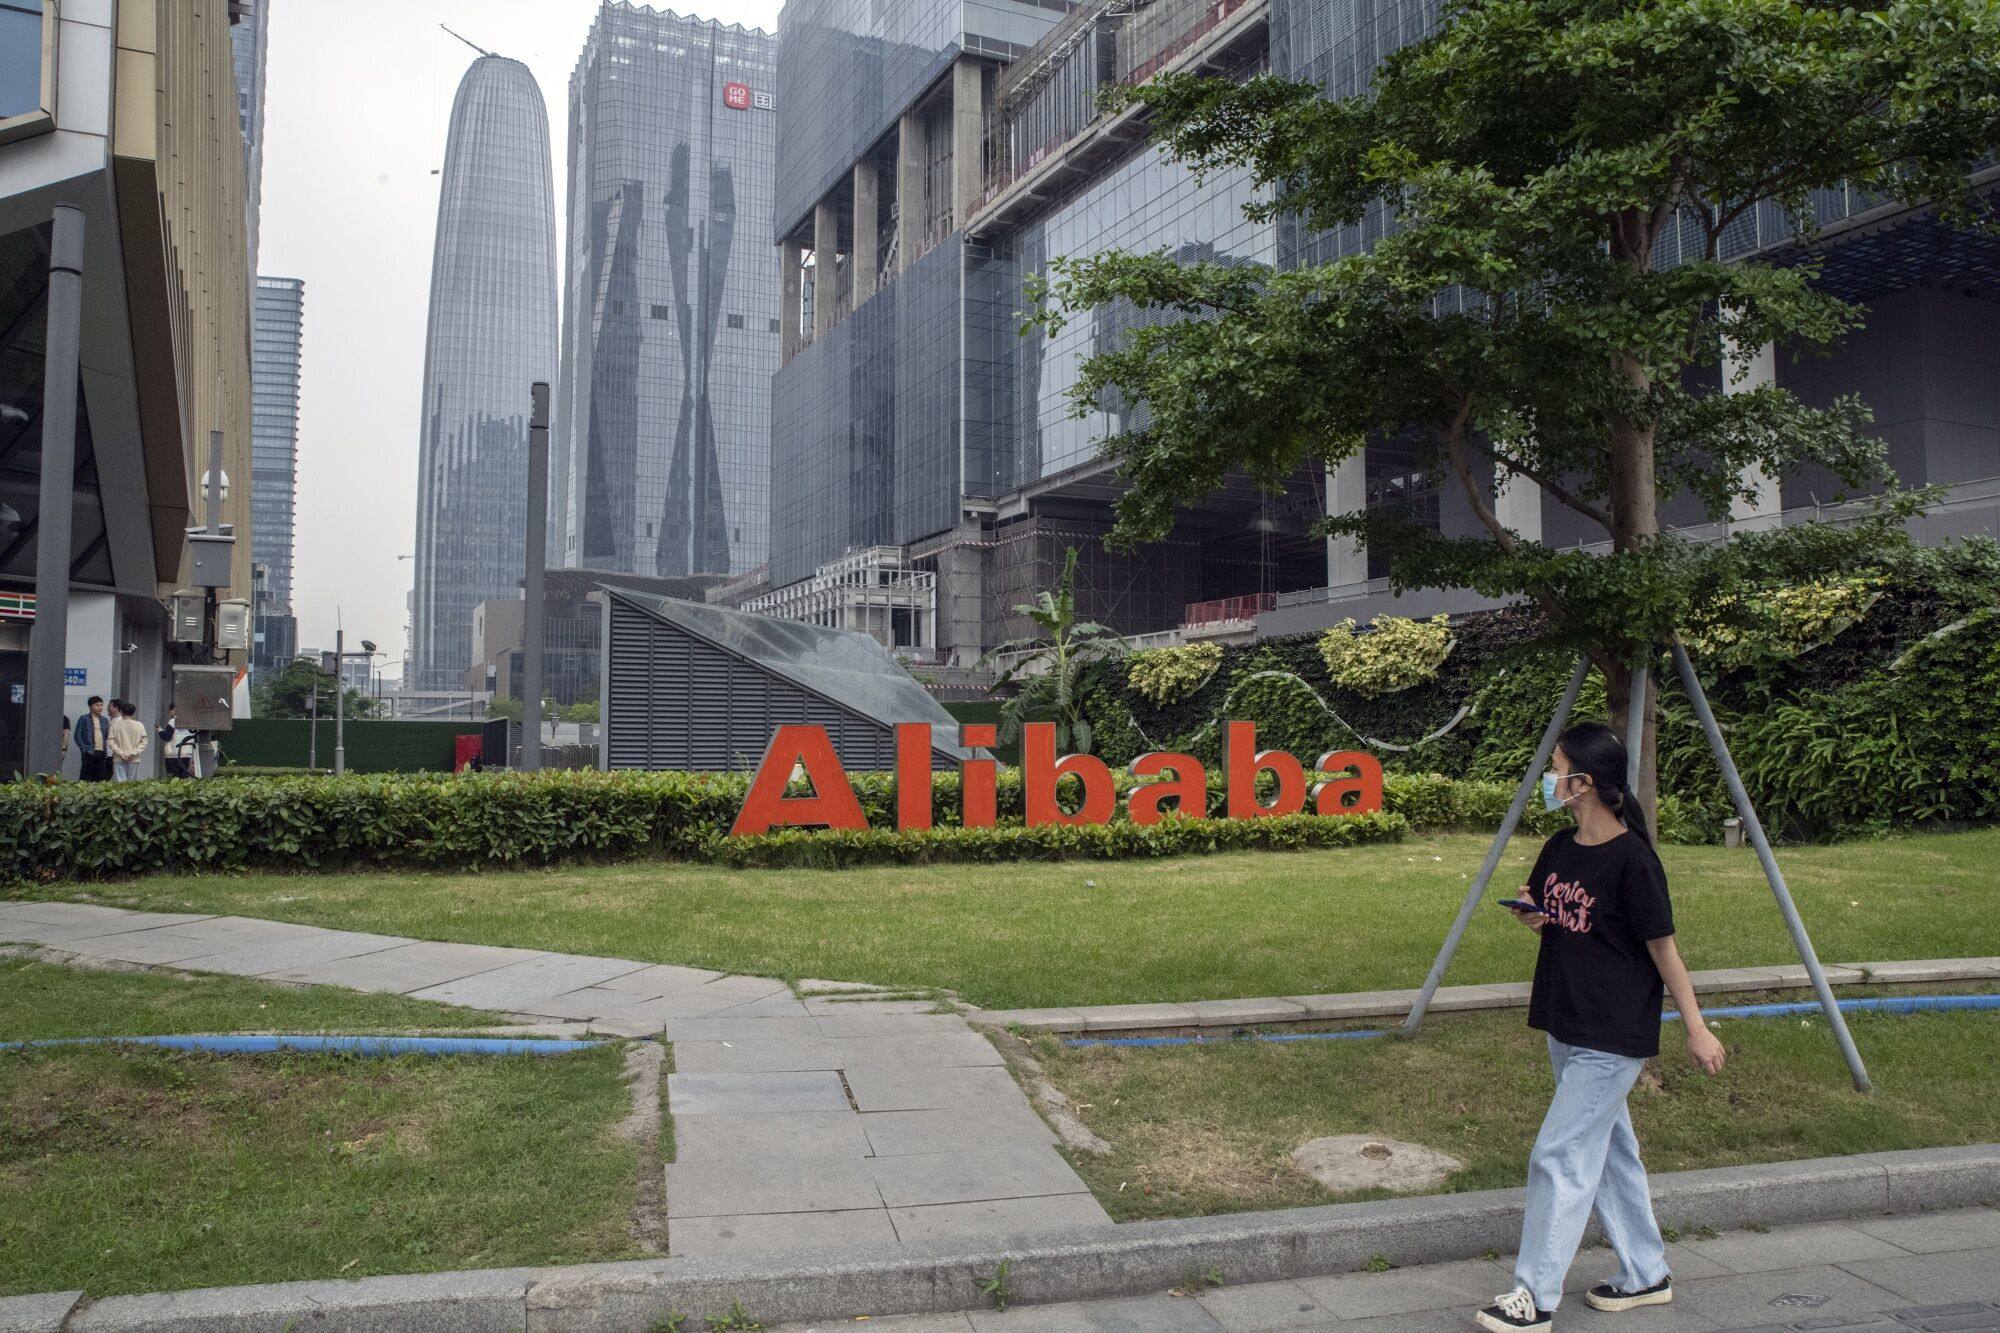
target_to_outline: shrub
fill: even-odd
[[[1223,657],[1221,645],[1211,642],[1199,642],[1141,651],[1131,655],[1126,666],[1127,681],[1136,692],[1156,705],[1176,702],[1194,693],[1214,674]]]
[[[1389,615],[1376,616],[1370,633],[1356,633],[1356,622],[1349,617],[1320,636],[1318,648],[1332,681],[1367,697],[1405,690],[1431,680],[1453,648],[1448,618],[1441,614],[1424,621]]]

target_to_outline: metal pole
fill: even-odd
[[[317,752],[316,748],[317,732],[317,705],[318,693],[316,683],[309,696],[309,770],[317,771]]]
[[[526,565],[523,584],[522,689],[523,714],[520,768],[528,773],[540,770],[543,677],[544,571],[546,558],[548,466],[549,386],[545,381],[531,384]]]
[[[1415,1033],[1440,983],[1508,843],[1523,814],[1531,792],[1537,788],[1589,670],[1589,658],[1580,657],[1570,681],[1538,745],[1534,757],[1514,795],[1502,823],[1404,1025],[1405,1034]]]
[[[85,215],[76,205],[60,204],[54,208],[46,319],[35,587],[36,615],[30,632],[24,774],[61,773],[61,731],[66,662],[81,321],[81,292]]]
[[[1626,777],[1626,790],[1637,800],[1643,742],[1645,710],[1649,682],[1651,651],[1649,647],[1640,650],[1633,662],[1628,700],[1628,714],[1625,742],[1628,758]]]
[[[336,664],[334,686],[335,718],[334,776],[344,776],[344,629],[336,628]]]
[[[1684,645],[1676,638],[1671,647],[1677,671],[1730,791],[1736,810],[1754,847],[1779,908],[1858,1091],[1868,1092],[1872,1085],[1772,851]]]

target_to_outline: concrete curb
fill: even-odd
[[[541,1269],[514,1269],[294,1283],[109,1298],[74,1310],[75,1292],[0,1301],[0,1328],[70,1333],[259,1333],[287,1329],[350,1333],[486,1333],[628,1333],[649,1328],[671,1310],[698,1317],[725,1312],[736,1301],[758,1319],[775,1322],[946,1312],[985,1307],[977,1281],[1010,1262],[1009,1288],[1021,1302],[1055,1302],[1155,1292],[1176,1284],[1188,1270],[1219,1269],[1231,1285],[1356,1270],[1379,1253],[1400,1266],[1463,1259],[1512,1248],[1518,1237],[1523,1191],[1512,1189],[1089,1228],[963,1246],[914,1244],[774,1254],[755,1259],[668,1259]],[[1896,1211],[1965,1207],[2000,1199],[2000,1143],[1673,1173],[1653,1177],[1655,1205],[1664,1222],[1683,1227],[1793,1224]]]
[[[1061,1034],[1132,1033],[1322,1022],[1362,1018],[1407,1016],[1419,991],[1394,990],[1205,1001],[1045,1008],[968,1012],[968,1021],[984,1026]],[[1919,984],[2000,979],[2000,956],[1827,965],[1825,971],[1830,984]],[[1696,993],[1707,994],[1804,988],[1811,984],[1802,965],[1703,970],[1691,974]],[[1531,995],[1529,982],[1439,987],[1429,1008],[1434,1012],[1526,1007]]]

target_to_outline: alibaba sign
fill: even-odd
[[[1226,817],[1253,818],[1300,814],[1308,807],[1321,816],[1379,812],[1383,799],[1382,765],[1362,751],[1333,751],[1319,757],[1311,774],[1288,752],[1257,749],[1254,722],[1228,722]],[[823,726],[787,724],[775,733],[731,832],[732,836],[761,834],[780,827],[866,828],[865,815]],[[1027,826],[1101,824],[1111,821],[1118,797],[1110,768],[1091,755],[1056,755],[1054,723],[1029,723],[1023,729],[1023,794]],[[1207,774],[1199,760],[1185,753],[1153,752],[1132,760],[1128,772],[1146,781],[1128,793],[1128,816],[1136,824],[1156,824],[1168,810],[1196,817],[1205,814]],[[932,825],[931,725],[907,722],[896,726],[896,814],[898,830],[927,829]],[[972,758],[961,762],[962,822],[967,827],[992,827],[996,821],[996,760]],[[960,739],[967,748],[994,746],[996,728],[991,724],[965,724]],[[1073,813],[1057,800],[1057,783],[1068,775],[1080,780],[1083,801]],[[802,768],[812,787],[812,795],[786,795],[793,769]],[[1276,786],[1269,804],[1259,801],[1256,784],[1263,773],[1272,773]]]

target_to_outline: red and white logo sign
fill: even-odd
[[[750,87],[740,83],[731,82],[724,85],[723,98],[725,105],[733,109],[744,110],[751,108],[753,97]]]

